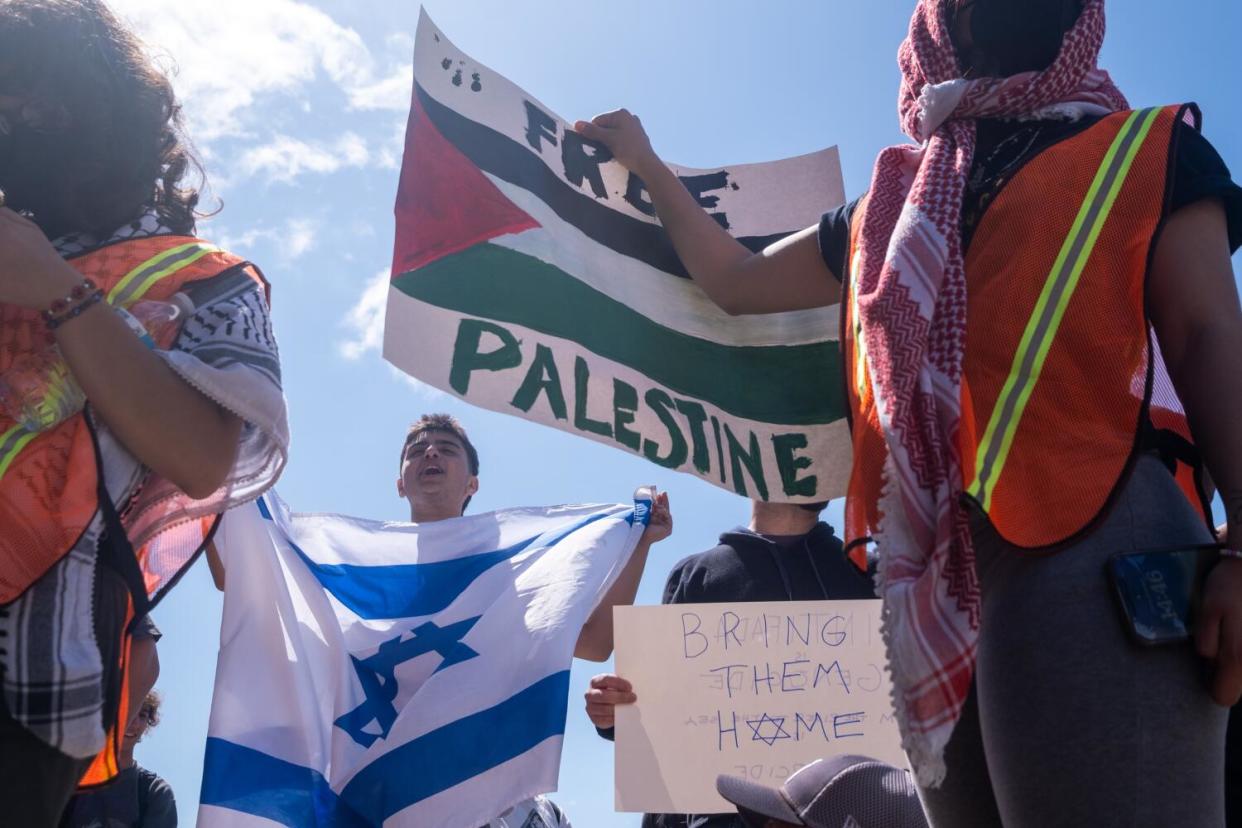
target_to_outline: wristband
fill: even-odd
[[[45,310],[40,313],[46,323],[50,323],[70,309],[70,307],[80,302],[98,289],[94,282],[87,278],[73,288],[69,294],[62,298],[56,300]]]
[[[1242,559],[1242,550],[1225,547],[1221,547],[1218,551],[1222,558],[1227,558]]]
[[[86,310],[103,300],[104,294],[102,290],[96,289],[93,293],[61,315],[46,319],[46,326],[49,331],[53,331],[69,321],[76,318]]]

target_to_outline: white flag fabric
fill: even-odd
[[[274,492],[227,514],[215,539],[226,568],[225,602],[198,823],[206,828],[273,824],[309,828],[371,826],[478,827],[525,798],[556,789],[573,649],[582,626],[625,564],[642,534],[650,512],[650,491],[640,489],[632,506],[575,506],[509,510],[424,524],[385,523],[325,514],[292,514]]]

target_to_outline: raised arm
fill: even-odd
[[[206,497],[222,484],[235,461],[242,422],[184,381],[132,333],[123,320],[101,302],[55,330],[55,339],[67,363],[99,418],[106,424],[134,457],[193,497]],[[67,294],[82,280],[75,270],[62,259],[38,227],[8,208],[0,208],[0,302],[42,311]]]
[[[1231,264],[1224,208],[1218,200],[1203,200],[1179,211],[1171,217],[1156,248],[1148,295],[1149,311],[1171,379],[1186,410],[1191,430],[1224,503],[1228,522],[1227,546],[1242,551],[1242,411],[1242,374],[1237,357],[1242,353],[1242,314]],[[1217,663],[1212,693],[1219,704],[1234,705],[1242,694],[1242,560],[1226,558],[1213,569],[1208,580],[1198,624],[1197,641],[1200,655]]]
[[[762,314],[813,308],[838,303],[841,284],[825,264],[819,250],[816,227],[806,228],[754,254],[726,232],[696,201],[654,151],[639,119],[623,108],[574,125],[582,136],[605,144],[619,162],[643,180],[660,219],[672,240],[675,250],[696,283],[723,310],[732,315]]]
[[[667,493],[659,493],[655,499],[647,527],[625,567],[583,627],[576,644],[574,656],[588,661],[603,662],[611,656],[614,647],[612,610],[614,606],[623,606],[633,604],[651,546],[669,536],[672,531],[672,519]]]

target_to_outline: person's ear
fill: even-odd
[[[404,499],[406,496],[403,479],[399,476],[396,481],[396,486],[398,497]]]
[[[479,480],[477,476],[471,476],[467,482],[466,491],[466,495],[471,497],[477,493],[479,489]]]

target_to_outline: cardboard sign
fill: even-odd
[[[617,673],[633,683],[638,703],[616,708],[616,810],[662,813],[722,813],[736,810],[715,792],[717,774],[735,774],[773,787],[814,759],[844,754],[861,754],[906,767],[890,699],[890,682],[880,628],[880,601],[874,600],[617,607],[614,611]]]

